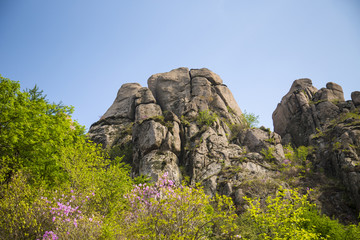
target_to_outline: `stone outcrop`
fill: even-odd
[[[282,137],[283,144],[291,143],[296,146],[312,146],[314,149],[313,163],[318,170],[323,169],[329,175],[340,179],[349,192],[357,209],[360,209],[360,107],[360,92],[356,91],[351,94],[352,100],[346,101],[344,99],[342,87],[335,83],[330,82],[326,84],[326,88],[317,89],[313,87],[310,79],[299,79],[294,82],[289,92],[281,100],[273,114],[274,131]]]
[[[153,74],[148,80],[148,87],[143,87],[136,83],[128,83],[121,86],[114,102],[101,118],[91,126],[88,134],[90,139],[100,144],[109,151],[111,157],[124,156],[125,162],[131,165],[133,177],[145,175],[156,181],[165,171],[175,183],[187,182],[192,185],[200,183],[208,195],[218,193],[231,196],[238,206],[244,206],[244,196],[265,198],[280,186],[288,187],[289,183],[280,173],[289,160],[284,153],[284,145],[290,144],[294,147],[305,146],[312,146],[315,150],[310,156],[315,171],[324,170],[328,175],[340,180],[350,194],[354,207],[360,208],[360,118],[359,114],[360,102],[360,92],[352,92],[350,101],[345,101],[341,86],[334,83],[327,83],[326,88],[316,89],[310,79],[297,79],[292,85],[289,91],[282,99],[273,114],[274,132],[262,127],[249,129],[241,111],[231,92],[218,75],[205,68],[197,69],[178,68],[166,73]],[[352,209],[343,204],[342,193],[324,192],[319,203],[325,206],[323,211],[330,215],[345,212],[352,213]],[[297,177],[298,181],[309,181],[304,177]],[[298,171],[289,167],[289,171]]]
[[[197,69],[178,68],[166,73],[153,74],[148,80],[148,87],[143,87],[135,83],[126,84],[122,85],[114,102],[98,122],[94,123],[91,127],[88,134],[91,139],[109,149],[117,149],[117,155],[123,154],[125,149],[131,157],[130,161],[133,176],[146,175],[155,180],[165,172],[177,183],[186,180],[192,184],[201,183],[208,194],[212,195],[219,191],[234,196],[239,196],[240,187],[247,175],[246,179],[259,178],[263,175],[274,173],[270,166],[271,162],[280,162],[284,155],[279,135],[264,129],[246,129],[242,113],[231,92],[226,86],[218,75],[205,68]],[[265,159],[261,151],[274,150],[271,159]],[[129,147],[131,147],[131,154],[129,154]]]

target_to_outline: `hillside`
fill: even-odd
[[[178,68],[166,73],[152,75],[148,80],[148,87],[143,87],[136,83],[124,84],[120,89],[114,102],[100,120],[92,125],[88,134],[91,139],[107,148],[113,157],[125,155],[126,160],[132,167],[132,176],[148,175],[155,181],[165,172],[169,172],[169,176],[175,183],[188,182],[191,186],[200,183],[204,188],[206,193],[213,196],[217,193],[231,196],[239,209],[244,209],[243,196],[264,198],[274,193],[279,186],[300,188],[303,193],[308,188],[314,188],[313,199],[324,213],[340,219],[345,222],[356,222],[360,206],[360,169],[359,165],[360,143],[360,92],[352,92],[352,100],[345,101],[341,86],[329,82],[324,89],[317,90],[310,79],[300,79],[294,81],[289,91],[282,99],[273,113],[274,133],[263,127],[258,128],[250,127],[250,123],[239,107],[230,91],[219,76],[207,69],[196,69]]]

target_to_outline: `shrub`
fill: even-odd
[[[94,204],[93,204],[95,193],[84,194],[75,190],[71,190],[67,192],[56,192],[55,197],[50,198],[44,197],[40,198],[43,203],[40,205],[45,206],[41,209],[43,212],[39,214],[47,218],[46,224],[42,228],[46,230],[42,236],[43,239],[51,239],[55,238],[64,239],[99,239],[102,229],[103,217],[93,209]]]
[[[245,215],[240,217],[241,222],[246,221],[249,227],[245,228],[240,228],[240,233],[244,236],[253,236],[257,234],[260,236],[260,239],[320,239],[360,239],[360,226],[351,225],[347,226],[342,225],[336,220],[332,220],[327,216],[319,214],[315,205],[311,203],[307,200],[311,190],[305,195],[300,195],[296,190],[280,188],[275,197],[268,197],[265,202],[265,206],[261,207],[259,199],[252,199],[244,197],[249,205],[248,211]]]
[[[3,216],[0,220],[0,225],[1,239],[64,239],[98,239],[101,233],[102,218],[99,213],[95,211],[93,203],[95,199],[94,193],[84,194],[78,192],[74,190],[49,192],[42,188],[36,189],[27,184],[26,177],[21,171],[14,175],[8,186],[1,189],[0,210],[0,215]]]
[[[145,184],[136,186],[131,193],[126,196],[129,202],[130,207],[122,216],[121,230],[117,235],[130,239],[202,239],[211,237],[226,238],[231,237],[236,226],[234,222],[236,216],[234,207],[230,198],[223,196],[217,196],[213,198],[206,196],[203,190],[199,188],[183,187],[185,186],[176,187],[172,181],[167,179],[165,174],[155,185],[151,186]]]
[[[37,192],[27,184],[27,179],[21,170],[17,174],[13,175],[9,184],[3,185],[0,189],[0,227],[1,239],[34,239],[42,234],[44,225],[46,221],[47,217],[41,214],[43,207],[40,202],[36,201],[37,197],[37,193],[42,191],[40,188]]]
[[[262,238],[265,239],[318,239],[320,234],[314,232],[310,225],[310,229],[305,229],[301,227],[305,222],[310,220],[303,218],[304,213],[314,206],[307,201],[307,195],[300,196],[296,191],[290,189],[288,190],[280,188],[275,198],[269,197],[266,200],[266,204],[265,209],[260,209],[260,201],[244,197],[250,206],[249,211],[257,226]]]
[[[259,120],[258,122],[259,116],[254,114],[255,113],[247,113],[245,110],[243,114],[242,113],[242,118],[244,121],[247,128],[252,128],[257,126],[259,122]]]
[[[269,161],[270,160],[274,159],[274,154],[273,156],[274,148],[272,147],[268,147],[270,148],[265,149],[267,148],[262,149],[260,152],[264,157],[265,159]]]
[[[130,167],[123,163],[121,158],[117,157],[113,160],[110,160],[106,152],[99,146],[90,141],[78,141],[75,145],[66,147],[62,149],[61,157],[57,160],[61,166],[67,173],[69,181],[67,186],[80,191],[92,191],[96,193],[95,202],[97,210],[101,212],[102,215],[108,215],[115,209],[124,203],[123,195],[131,190],[133,182],[132,181],[129,174]]]
[[[203,111],[199,112],[199,114],[197,118],[197,124],[201,126],[203,125],[210,126],[216,121],[218,117],[216,113],[213,113],[209,110],[205,110],[207,111]]]

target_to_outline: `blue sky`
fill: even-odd
[[[278,0],[268,1],[248,0],[130,0],[126,1],[114,0],[99,1],[89,0],[64,0],[60,1],[38,0],[0,0],[0,73],[4,77],[19,81],[23,89],[32,87],[36,84],[46,93],[50,101],[59,102],[76,107],[72,117],[87,128],[103,114],[112,103],[120,86],[125,83],[136,82],[147,87],[147,80],[153,73],[166,72],[178,67],[200,68],[206,67],[220,75],[224,82],[231,90],[241,109],[260,116],[260,125],[272,128],[272,113],[281,99],[289,90],[293,80],[306,77],[312,79],[313,85],[319,89],[331,81],[339,84],[343,87],[346,101],[350,99],[351,91],[360,90],[360,1],[354,0]]]

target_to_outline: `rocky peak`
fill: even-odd
[[[271,133],[264,129],[246,129],[242,112],[230,91],[219,76],[206,68],[198,69],[178,68],[169,72],[152,75],[148,80],[148,87],[142,87],[138,84],[126,84],[122,85],[114,102],[98,122],[94,123],[89,130],[89,137],[96,142],[100,143],[112,153],[119,155],[125,154],[132,167],[133,176],[148,175],[155,180],[166,171],[176,183],[186,180],[193,184],[200,182],[204,186],[207,193],[212,194],[221,191],[234,196],[239,184],[240,168],[247,169],[250,175],[258,176],[268,171],[269,164],[263,161],[264,157],[260,152],[269,149],[274,149],[270,161],[280,161],[284,156],[279,135],[275,133]],[[230,172],[234,172],[230,180],[226,176]]]
[[[319,90],[314,87],[310,79],[299,79],[294,81],[289,91],[282,99],[273,113],[273,117],[274,131],[282,136],[284,144],[286,144],[291,142],[297,146],[305,145],[309,145],[309,138],[312,134],[316,134],[320,130],[333,119],[346,109],[349,111],[355,107],[352,101],[345,103],[342,87],[336,83],[330,82],[326,84],[326,88],[322,88]]]
[[[88,136],[108,150],[111,157],[124,156],[124,161],[132,166],[132,176],[146,175],[155,181],[165,172],[175,183],[186,182],[190,184],[200,183],[208,195],[219,193],[231,196],[238,206],[244,205],[243,196],[264,198],[276,190],[278,186],[289,186],[286,176],[295,174],[304,167],[286,166],[289,162],[284,152],[283,144],[291,144],[295,147],[311,145],[317,150],[310,156],[315,169],[323,169],[330,175],[340,179],[350,194],[355,206],[360,210],[360,174],[359,170],[360,138],[359,118],[360,92],[353,92],[351,101],[344,101],[342,87],[334,83],[327,83],[326,88],[316,89],[309,78],[295,80],[289,91],[282,99],[273,114],[275,133],[263,127],[249,129],[242,113],[231,92],[219,76],[206,68],[198,69],[178,68],[169,72],[154,74],[148,80],[148,87],[143,87],[136,83],[123,84],[119,90],[114,102],[100,119],[91,126]],[[328,197],[322,197],[329,214],[347,212],[353,214],[352,210],[342,203],[342,194],[334,196],[330,202]],[[309,181],[300,175],[295,177],[297,183]],[[286,148],[287,154],[292,151]]]
[[[349,192],[356,208],[360,209],[360,123],[360,92],[356,91],[351,94],[352,100],[345,101],[343,91],[341,86],[332,82],[327,83],[325,88],[317,89],[313,87],[310,79],[295,80],[290,90],[282,99],[275,110],[273,114],[274,131],[282,137],[282,144],[288,144],[290,143],[296,146],[310,146],[316,150],[313,156],[313,163],[318,171],[323,170],[330,176],[340,179]]]

